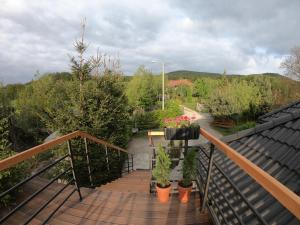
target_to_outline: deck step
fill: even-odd
[[[78,193],[74,192],[73,194],[53,217],[49,220],[47,224],[68,225],[76,224],[91,225],[97,224],[114,225],[131,225],[164,224],[162,225],[185,224],[194,225],[198,224],[209,225],[208,215],[200,213],[200,198],[198,193],[192,193],[190,201],[186,204],[181,204],[178,199],[178,195],[171,195],[168,203],[162,204],[158,201],[155,195],[149,193],[149,186],[151,178],[151,171],[134,171],[134,172],[112,182],[95,189],[81,188],[83,200],[79,201]],[[63,184],[54,183],[23,207],[12,217],[4,224],[11,225],[20,224],[26,221],[31,215],[60,189],[63,187]],[[56,198],[40,213],[35,218],[30,224],[35,225],[42,224],[43,222],[53,210],[57,208],[69,193],[74,190],[74,186],[70,186]],[[48,182],[47,180],[37,178],[25,187],[24,191],[29,192],[33,192]]]
[[[150,193],[151,172],[147,170],[136,170],[131,173],[124,176],[123,177],[111,182],[101,186],[101,187],[97,188],[97,190],[108,190],[122,192],[144,193]]]

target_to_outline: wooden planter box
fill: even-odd
[[[188,140],[197,139],[199,138],[200,126],[195,126],[197,127],[179,128],[165,128],[165,139],[168,140]]]

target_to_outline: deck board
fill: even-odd
[[[83,199],[80,203],[76,191],[72,196],[53,217],[47,224],[69,225],[76,224],[92,225],[96,224],[119,225],[127,225],[170,224],[209,224],[208,215],[199,213],[200,201],[197,193],[193,193],[188,204],[181,204],[178,200],[177,195],[172,195],[169,202],[166,204],[159,203],[155,195],[149,193],[149,187],[151,176],[150,171],[135,171],[123,177],[100,187],[94,190],[92,189],[82,188]],[[6,224],[14,225],[19,224],[35,212],[35,210],[50,198],[62,185],[60,184],[53,184],[47,191],[43,192],[14,215]],[[71,186],[68,190],[60,195],[43,210],[30,224],[36,225],[42,223],[47,217],[63,200],[73,187]],[[42,179],[37,179],[32,182],[32,191],[36,190],[36,188],[46,182]],[[27,192],[31,187],[26,187]]]

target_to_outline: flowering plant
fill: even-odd
[[[170,128],[183,128],[191,126],[191,121],[195,119],[195,117],[190,117],[184,115],[173,118],[165,118],[164,121],[165,127]]]

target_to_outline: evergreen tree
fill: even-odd
[[[97,54],[95,58],[86,59],[84,54],[87,46],[84,41],[84,31],[85,25],[83,24],[83,29],[82,38],[74,44],[79,56],[76,60],[75,56],[71,58],[73,79],[65,85],[66,91],[64,101],[60,100],[59,107],[55,107],[51,114],[51,120],[46,122],[53,130],[57,130],[64,134],[78,130],[85,131],[95,136],[100,139],[104,139],[119,146],[124,147],[127,145],[129,138],[129,124],[128,103],[127,98],[124,92],[121,76],[116,65],[118,65],[117,60],[109,59],[105,56],[101,57]],[[109,151],[111,168],[107,171],[103,146],[95,145],[89,145],[89,152],[92,163],[93,170],[96,177],[96,184],[100,184],[109,181],[120,174],[120,163],[117,156],[117,152]],[[74,153],[76,157],[76,166],[80,169],[79,174],[79,182],[84,186],[89,184],[87,178],[87,168],[82,141],[73,141]],[[97,74],[93,77],[92,72],[97,67]],[[99,69],[99,64],[103,67]]]
[[[128,84],[127,89],[127,94],[129,101],[130,104],[135,108],[141,108],[145,110],[145,111],[149,111],[154,107],[156,102],[158,99],[158,92],[156,83],[154,77],[150,71],[146,70],[144,66],[140,66],[135,73],[132,79]]]
[[[0,105],[0,148],[1,152],[7,150],[9,145],[9,110],[5,107]]]

